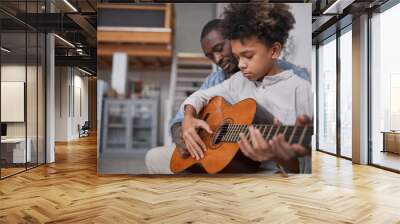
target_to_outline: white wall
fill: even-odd
[[[78,124],[83,125],[88,119],[88,78],[81,75],[84,74],[75,68],[67,67],[56,67],[56,76],[55,107],[55,114],[56,126],[55,141],[69,141],[78,138]],[[79,93],[78,92],[80,88],[81,98],[82,114],[79,113],[78,100]]]
[[[6,88],[6,85],[13,85],[15,84],[20,85],[22,83],[22,88],[17,90],[11,86],[10,87],[9,91],[15,92],[14,97],[7,96],[8,92],[4,92],[8,89],[2,89],[1,99],[4,99],[5,101],[1,103],[1,113],[4,117],[1,118],[2,122],[8,119],[6,117],[11,118],[11,116],[13,121],[19,120],[19,122],[8,122],[8,129],[14,129],[14,127],[19,126],[24,123],[24,114],[25,110],[24,101],[25,96],[24,95],[24,84],[26,84],[25,76],[26,74],[26,67],[21,65],[2,65],[1,72],[1,76],[2,87]],[[15,103],[14,108],[10,107],[7,107],[7,104],[13,104],[13,98],[15,99],[16,96],[20,101]],[[21,130],[19,134],[22,135],[17,137],[21,137],[25,136],[25,131]],[[14,112],[10,110],[15,109],[20,110],[15,112]],[[28,71],[32,69],[31,67],[28,67]],[[15,132],[13,133],[17,133],[19,132]],[[14,116],[19,115],[16,117]]]
[[[2,65],[1,68],[1,80],[4,81],[20,81],[25,82],[25,75],[26,73],[25,69],[26,69],[25,65]],[[28,68],[29,70],[29,67]]]
[[[203,53],[201,48],[200,41],[200,34],[203,27],[210,20],[215,18],[216,12],[216,3],[173,3],[175,18],[174,17],[175,25],[174,29],[175,35],[175,48],[176,52]]]
[[[14,138],[24,138],[25,134],[29,140],[30,138],[32,157],[36,163],[37,153],[39,153],[39,163],[44,163],[44,136],[45,132],[44,128],[45,124],[44,109],[44,95],[45,91],[43,88],[44,83],[43,81],[44,75],[42,72],[42,67],[33,66],[22,64],[3,64],[1,67],[1,81],[18,82],[24,82],[26,86],[26,107],[24,102],[22,108],[19,108],[24,115],[26,111],[26,120],[22,122],[7,122],[7,137]],[[2,107],[1,110],[9,113],[13,113],[12,108],[8,107]],[[24,90],[20,90],[22,95],[24,94]],[[2,95],[2,98],[7,97],[7,95]]]
[[[2,65],[1,68],[1,81],[11,81],[26,82],[25,75],[26,77],[26,70],[27,68],[29,74],[31,70],[32,72],[33,67],[31,66],[25,67],[25,65]],[[7,136],[10,137],[25,137],[25,130],[26,122],[9,122],[11,123],[7,123]],[[28,92],[27,96],[29,97],[29,95],[33,95],[33,93],[29,94]],[[7,108],[1,108],[1,110],[7,110]]]
[[[72,128],[71,132],[72,138],[78,138],[79,133],[77,128],[78,124],[81,126],[83,125],[85,121],[88,121],[88,80],[87,76],[80,76],[84,73],[80,73],[76,74],[77,70],[75,70],[74,80],[74,84],[75,90],[73,94],[76,94],[73,97],[75,105],[74,107],[75,113],[73,113],[74,116],[72,120]],[[79,103],[79,99],[81,102],[80,101],[81,110],[81,114],[78,107]],[[79,97],[79,93],[76,91],[80,89],[80,100]]]
[[[55,70],[55,141],[68,141],[68,116],[69,118],[68,109],[69,107],[68,102],[69,98],[68,93],[68,87],[70,83],[68,73],[68,67],[57,67]]]
[[[290,53],[286,56],[286,60],[292,63],[305,68],[311,73],[312,51],[312,13],[311,9],[312,5],[311,3],[291,3],[287,5],[289,5],[296,21],[294,28],[290,33],[288,40],[286,44],[286,47]]]
[[[2,65],[1,68],[1,81],[18,81],[25,82],[26,68],[25,66],[19,65]],[[25,122],[15,122],[17,123],[11,122],[13,123],[7,123],[7,137],[25,137]],[[1,108],[1,110],[5,110],[8,108]]]

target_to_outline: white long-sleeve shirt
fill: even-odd
[[[313,118],[313,99],[311,85],[309,82],[297,76],[290,70],[286,70],[273,76],[265,76],[261,82],[254,82],[250,81],[239,72],[234,75],[220,84],[208,89],[196,91],[184,101],[181,107],[182,112],[185,105],[190,104],[195,108],[197,113],[206,105],[213,96],[222,96],[227,101],[232,104],[236,103],[244,99],[249,98],[255,99],[258,104],[266,109],[284,125],[294,125],[297,117],[300,115],[306,115]]]
[[[217,96],[222,96],[227,101],[232,104],[236,103],[244,99],[249,98],[255,99],[258,104],[266,109],[284,125],[294,125],[297,117],[301,115],[306,115],[313,119],[313,98],[311,84],[307,81],[295,75],[292,70],[286,70],[275,75],[269,76],[265,76],[263,80],[259,82],[250,81],[239,71],[230,78],[219,84],[208,89],[196,91],[183,102],[180,109],[183,113],[184,106],[190,104],[195,108],[197,113],[209,102],[212,97]],[[309,156],[299,158],[299,167],[301,173],[311,173],[311,160]]]

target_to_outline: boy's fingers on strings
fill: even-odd
[[[249,157],[247,150],[245,148],[244,144],[242,140],[239,140],[238,143],[239,147],[244,155],[248,157]]]
[[[188,149],[191,153],[193,156],[191,156],[195,159],[198,159],[199,156],[197,155],[197,151],[196,151],[194,146],[192,142],[190,141],[189,145],[190,147]]]
[[[197,148],[196,149],[196,151],[198,147],[204,147],[201,144],[203,143],[204,144],[201,140],[196,131],[195,128],[190,128],[189,130],[184,133],[184,138],[189,139],[187,140],[191,141],[193,147]]]
[[[192,143],[192,145],[198,156],[198,158],[203,158],[204,156],[203,151],[201,147],[197,141],[196,143],[195,139]]]
[[[258,143],[258,142],[256,138],[255,132],[255,128],[252,126],[249,127],[250,135],[251,144],[255,150],[259,150],[260,146]]]
[[[194,132],[190,133],[192,137],[197,144],[195,145],[199,145],[201,148],[201,150],[206,151],[206,146],[204,142],[202,140],[197,133],[198,132]]]
[[[239,145],[242,152],[248,157],[252,158],[255,156],[253,155],[252,154],[253,151],[251,146],[248,140],[246,139],[244,134],[242,133],[240,133],[240,138]]]
[[[243,153],[245,156],[248,156],[248,154],[245,148],[243,137],[243,133],[240,133],[239,136],[239,140],[238,142],[239,148]]]
[[[260,145],[261,149],[265,150],[266,149],[269,147],[268,143],[263,137],[261,134],[262,133],[258,130],[260,129],[256,129],[255,133],[256,137],[257,140],[259,145]]]
[[[189,153],[192,158],[197,158],[195,153],[194,153],[192,148],[193,148],[190,142],[188,142],[187,145],[188,146],[187,149]]]
[[[195,155],[196,159],[199,159],[201,154],[198,152],[202,150],[197,148],[199,148],[199,147],[195,141],[190,137],[192,136],[188,136],[185,140],[188,144],[189,143],[190,148],[191,152]]]
[[[256,137],[260,146],[260,150],[258,152],[259,161],[264,161],[272,159],[274,157],[274,153],[271,150],[271,145],[264,139],[259,130],[256,130]]]
[[[282,159],[286,161],[287,160],[287,156],[283,149],[279,146],[279,141],[278,136],[274,136],[271,143],[272,147],[272,149],[274,153],[277,157]]]
[[[288,143],[285,139],[283,135],[282,134],[281,141],[281,145],[290,153],[291,157],[292,158],[296,156],[296,151],[294,150],[297,150],[293,148],[291,144]]]
[[[247,150],[250,146],[251,148],[249,141],[248,141],[243,133],[240,133],[240,140],[239,142],[243,145],[244,145]]]
[[[294,157],[295,156],[295,152],[294,151],[290,145],[290,144],[285,141],[283,136],[281,133],[277,138],[277,144],[276,142],[277,147],[282,154],[283,157],[287,160],[288,160]]]

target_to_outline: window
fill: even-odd
[[[314,151],[317,147],[316,146],[316,120],[317,120],[315,115],[317,114],[316,102],[316,76],[317,54],[316,46],[314,44],[312,47],[312,62],[311,77],[311,81],[313,93],[314,105],[313,110],[314,108],[314,113],[313,111],[314,116],[313,120],[314,134],[312,137],[312,148]]]
[[[396,73],[394,74],[390,74],[390,118],[389,116],[390,122],[389,121],[390,126],[390,130],[400,130],[400,101],[398,97],[400,96],[400,73]]]
[[[400,102],[399,98],[400,94],[400,64],[398,60],[400,50],[400,46],[398,42],[400,38],[400,34],[396,28],[400,19],[400,3],[381,13],[373,15],[371,19],[371,70],[371,95],[370,99],[371,109],[370,113],[371,125],[372,155],[371,154],[373,164],[386,167],[393,169],[400,170],[400,155],[387,150],[384,144],[384,132],[388,132],[400,130]],[[400,148],[400,140],[395,148]]]
[[[319,45],[318,52],[318,113],[318,149],[324,151],[332,153],[336,153],[336,83],[336,36],[334,35],[325,42]]]
[[[351,26],[349,26],[343,30],[340,39],[340,154],[345,157],[352,158],[352,37]]]

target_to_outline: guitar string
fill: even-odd
[[[233,142],[239,140],[238,135],[239,133],[243,133],[243,129],[245,130],[246,138],[248,139],[249,134],[248,132],[249,128],[248,130],[249,125],[248,125],[227,124],[229,125],[225,125],[220,128],[221,129],[220,133],[224,133],[222,132],[225,131],[225,136],[221,139],[224,141],[228,141]],[[295,125],[297,126],[285,126],[285,128],[283,132],[286,138],[287,139],[291,140],[296,139],[300,137],[300,140],[303,141],[305,136],[306,137],[313,134],[313,129],[308,126],[299,126]],[[266,125],[262,125],[256,124],[254,126],[262,131],[263,135],[267,139],[271,139],[269,138],[270,132],[275,128],[273,127],[278,127],[275,132],[274,136],[281,131],[280,128],[282,126]],[[301,133],[297,133],[297,131],[293,131],[300,127],[301,131],[302,129]],[[265,136],[265,130],[268,130],[269,128],[269,132],[267,136]],[[290,138],[289,135],[289,134],[286,133],[290,133]],[[262,129],[265,128],[264,130]]]

